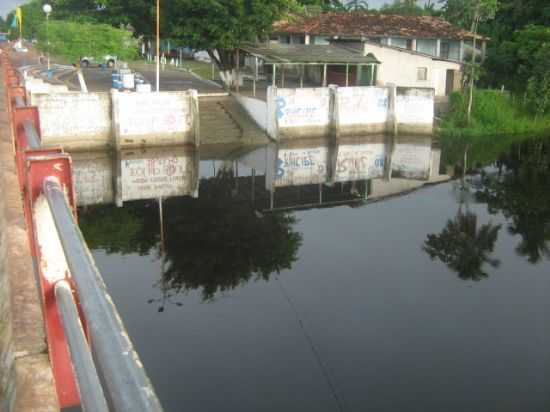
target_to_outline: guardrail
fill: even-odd
[[[83,411],[148,412],[162,411],[162,407],[134,348],[77,224],[71,158],[61,147],[41,147],[38,108],[26,105],[26,93],[5,52],[0,59],[6,85],[6,99],[13,129],[14,150],[21,189],[24,195],[24,207],[32,253],[36,259],[37,274],[41,290],[49,352],[61,409],[81,404]]]

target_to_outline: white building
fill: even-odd
[[[422,87],[434,87],[437,96],[443,96],[458,88],[461,80],[462,62],[471,59],[473,51],[482,58],[485,54],[487,38],[477,35],[475,49],[473,45],[474,34],[466,30],[454,26],[443,19],[429,16],[376,15],[365,13],[353,13],[331,12],[308,17],[297,18],[290,21],[282,21],[275,23],[271,41],[286,44],[337,44],[347,47],[364,47],[365,55],[370,53],[381,62],[376,76],[378,85],[393,83],[399,86]]]

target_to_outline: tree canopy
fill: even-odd
[[[95,24],[89,23],[53,20],[49,22],[49,29],[48,37],[45,33],[46,29],[45,25],[40,26],[39,31],[39,36],[40,40],[38,47],[43,50],[47,50],[51,53],[65,56],[74,61],[78,61],[81,56],[92,56],[100,58],[106,55],[115,55],[119,58],[125,60],[131,59],[137,57],[137,42],[129,31],[122,29],[118,29],[106,24]],[[47,37],[49,45],[46,41]]]
[[[0,32],[7,32],[9,30],[9,26],[7,22],[6,21],[1,15],[0,17]]]
[[[390,4],[385,4],[380,8],[380,13],[385,14],[411,15],[416,16],[429,15],[433,14],[433,7],[429,5],[424,7],[419,6],[416,0],[395,0]]]

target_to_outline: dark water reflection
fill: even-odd
[[[335,148],[323,142],[304,142],[286,147],[243,149],[206,148],[185,162],[163,160],[162,165],[184,165],[187,195],[161,199],[163,225],[160,231],[159,199],[125,200],[122,209],[111,204],[87,205],[79,211],[81,227],[166,410],[221,411],[518,411],[542,411],[550,408],[550,313],[549,242],[550,212],[549,145],[541,140],[530,141],[501,156],[496,166],[468,179],[464,187],[458,182],[444,183],[380,202],[386,196],[405,192],[441,178],[433,143],[405,142],[360,140]],[[113,180],[113,194],[125,182]]]

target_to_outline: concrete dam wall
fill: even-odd
[[[242,96],[236,96],[239,101],[263,129],[275,140],[325,136],[329,135],[342,136],[377,134],[408,134],[429,135],[433,134],[434,108],[434,88],[415,88],[390,86],[382,87],[338,87],[332,85],[328,87],[298,89],[268,87],[267,102]]]

